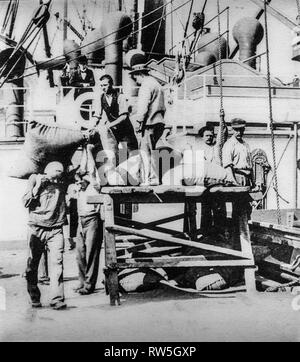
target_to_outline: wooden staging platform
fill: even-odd
[[[103,204],[102,216],[104,223],[104,230],[106,281],[107,290],[110,296],[110,305],[120,304],[118,284],[118,269],[136,268],[203,267],[227,266],[244,268],[245,284],[247,292],[256,292],[255,281],[255,266],[252,252],[248,222],[247,206],[249,202],[249,187],[227,187],[217,186],[207,189],[201,186],[184,186],[174,187],[166,186],[144,187],[133,187],[103,187],[99,195],[89,197],[88,203]],[[196,221],[196,210],[197,204],[208,198],[232,203],[233,215],[232,221],[235,226],[235,237],[240,247],[240,251],[204,243],[199,240],[199,232]],[[156,220],[148,223],[139,222],[115,213],[116,206],[123,203],[129,204],[147,204],[184,203],[184,213],[174,216]],[[160,246],[180,247],[183,251],[187,248],[196,248],[209,253],[213,259],[209,260],[202,255],[156,256],[132,258],[132,252],[148,244]],[[160,225],[182,219],[184,220],[183,232],[174,231]],[[123,240],[127,242],[133,239],[137,244],[129,246],[120,252],[116,247],[116,240]]]

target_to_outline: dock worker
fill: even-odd
[[[164,116],[166,111],[165,104],[165,100],[163,88],[155,78],[149,74],[150,69],[143,64],[139,64],[132,67],[134,68],[129,73],[132,79],[140,86],[137,104],[137,111],[135,116],[135,120],[139,126],[137,128],[137,132],[141,134],[141,138],[140,147],[142,159],[142,169],[143,175],[142,180],[142,184],[147,185],[154,186],[159,184],[158,157],[155,157],[154,152],[158,141],[163,134],[165,126]]]
[[[201,230],[203,235],[207,235],[211,233],[220,233],[224,230],[226,218],[226,207],[225,203],[215,198],[206,197],[208,198],[204,198],[201,204]],[[217,141],[215,136],[214,127],[210,125],[206,125],[206,126],[200,129],[198,133],[203,139],[204,143],[202,147],[204,152],[204,161],[212,163],[220,164],[219,153],[220,135],[217,136]],[[228,133],[226,126],[224,132],[224,141],[226,141]]]
[[[213,126],[208,125],[204,127],[203,127],[199,130],[198,135],[202,137],[204,143],[202,147],[204,152],[204,159],[208,162],[217,162],[217,153],[218,151],[215,146],[216,146],[215,135]]]
[[[245,121],[239,118],[234,118],[231,122],[231,126],[233,133],[230,139],[226,141],[223,147],[222,154],[223,163],[223,167],[231,170],[232,174],[238,185],[243,186],[249,186],[254,187],[255,185],[253,177],[253,169],[250,149],[249,145],[245,142],[243,138],[245,130],[246,125]]]
[[[87,197],[90,196],[97,195],[100,190],[100,186],[92,176],[88,174],[83,175],[78,172],[75,177],[78,188],[78,196],[77,201],[78,205],[79,225],[79,234],[77,238],[76,248],[77,252],[77,262],[79,273],[79,284],[75,291],[82,295],[87,295],[94,292],[96,285],[98,276],[100,252],[103,238],[103,224],[100,218],[100,205],[90,204],[87,203]]]
[[[129,153],[138,149],[138,144],[132,123],[129,117],[130,109],[126,96],[113,87],[113,80],[111,76],[107,74],[100,77],[100,87],[102,93],[100,97],[96,98],[93,108],[94,112],[93,116],[96,120],[96,125],[103,119],[105,126],[112,131],[118,145],[124,143]]]
[[[31,298],[32,307],[36,308],[41,307],[40,299],[41,295],[38,285],[38,269],[41,257],[46,246],[50,254],[50,279],[51,299],[50,306],[54,309],[58,310],[66,308],[64,293],[63,278],[63,257],[64,247],[63,226],[66,221],[66,205],[65,198],[68,184],[63,179],[64,167],[60,162],[51,162],[45,167],[44,174],[34,174],[29,177],[27,190],[23,197],[24,206],[29,209],[28,236],[28,243],[30,251],[30,257],[28,258],[26,271],[27,289]]]

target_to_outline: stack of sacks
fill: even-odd
[[[178,186],[184,184],[188,186],[200,185],[201,186],[206,186],[206,187],[217,184],[224,184],[228,183],[228,176],[226,170],[222,167],[216,163],[208,162],[204,160],[204,154],[202,150],[184,150],[183,157],[181,163],[177,166],[165,173],[161,182],[165,185]]]

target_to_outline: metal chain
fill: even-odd
[[[269,46],[268,34],[267,3],[268,1],[264,0],[264,14],[265,26],[266,48],[267,71],[268,94],[270,96],[268,97],[269,101],[269,114],[271,137],[272,155],[273,159],[274,175],[274,179],[276,195],[277,214],[277,218],[278,224],[281,224],[281,218],[279,198],[278,187],[277,169],[276,166],[277,165],[276,160],[275,142],[274,129],[274,125],[272,105],[271,81],[270,72]]]
[[[225,115],[223,101],[223,79],[222,58],[221,37],[221,31],[220,10],[220,4],[219,0],[217,0],[218,25],[218,42],[219,64],[219,74],[220,82],[219,80],[220,96],[220,123],[219,128],[220,138],[220,142],[218,152],[219,157],[220,161],[220,165],[222,165],[222,150],[224,142],[224,119]]]

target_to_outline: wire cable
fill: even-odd
[[[60,64],[64,64],[65,62],[65,56],[70,54],[75,53],[84,48],[99,41],[101,39],[98,39],[94,41],[87,44],[83,46],[81,46],[77,49],[64,54],[64,55],[57,56],[49,60],[43,62],[39,64],[39,66],[44,65],[48,63],[53,62],[53,60],[58,60],[58,64],[50,66],[49,69],[53,68]],[[161,18],[159,18],[148,24],[139,30],[133,31],[131,34],[133,35],[144,29],[145,29],[160,21]],[[165,17],[169,16],[172,12],[175,12],[184,6],[188,4],[191,0],[187,0],[187,1],[175,8],[171,11],[165,14]],[[91,51],[85,54],[89,54],[95,51],[100,51],[98,50],[104,49],[108,46],[112,45],[121,40],[119,39],[118,39],[107,45],[102,46]],[[127,25],[101,38],[102,39],[104,39],[129,26]],[[22,76],[17,79],[24,78],[25,78],[39,73],[36,71]],[[27,68],[24,69],[28,71],[29,69],[36,68],[35,66],[31,66]],[[157,10],[160,8],[158,8],[151,12],[152,13]],[[161,8],[167,5],[167,4],[164,5],[160,7]],[[150,15],[150,13],[149,13],[144,16]],[[48,69],[44,69],[42,70],[46,70]]]

